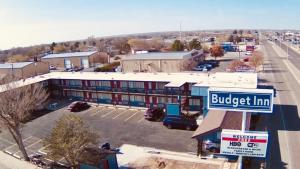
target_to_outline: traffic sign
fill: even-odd
[[[222,88],[209,88],[208,91],[208,109],[214,109],[223,110],[236,111],[257,112],[268,113],[272,113],[273,111],[273,92],[275,92],[271,89],[242,89]]]

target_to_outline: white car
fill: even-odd
[[[248,51],[244,54],[247,55],[252,55],[252,52],[250,51]]]
[[[50,65],[49,68],[49,70],[57,70],[55,69],[57,68],[52,65]]]

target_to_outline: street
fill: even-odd
[[[267,168],[272,169],[281,169],[283,168],[296,169],[300,168],[300,163],[299,159],[300,153],[300,124],[298,107],[300,102],[300,90],[299,92],[300,85],[283,62],[286,58],[282,52],[280,57],[273,48],[271,43],[263,40],[263,53],[264,51],[267,63],[264,66],[264,73],[259,74],[262,79],[259,80],[265,81],[275,87],[277,91],[277,97],[275,98],[275,102],[274,113],[271,115],[268,114],[264,115],[264,122],[265,122],[270,135],[269,150],[268,156],[266,160],[267,162]],[[300,58],[296,53],[290,53],[291,56],[289,58],[292,63],[299,68]]]

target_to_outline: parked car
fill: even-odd
[[[244,54],[247,55],[252,55],[252,52],[250,51],[248,51]]]
[[[203,143],[205,150],[207,150],[214,153],[219,153],[220,151],[220,142],[207,139],[208,140],[204,140]]]
[[[197,119],[186,118],[183,116],[166,116],[163,121],[163,125],[170,129],[175,128],[179,128],[189,130],[195,130],[198,126],[196,120]]]
[[[159,121],[163,119],[164,117],[164,112],[163,108],[149,108],[145,113],[144,115],[145,119],[152,121]]]
[[[213,67],[217,67],[219,65],[219,61],[215,60],[207,60],[204,62],[213,66]]]
[[[77,101],[73,102],[69,105],[67,109],[71,111],[72,112],[76,112],[84,110],[89,108],[91,106],[87,103],[82,101]]]
[[[245,62],[249,62],[250,58],[248,57],[247,57],[242,60]]]
[[[211,67],[209,67],[206,65],[200,65],[194,68],[193,69],[193,70],[198,71],[207,71],[211,70]]]
[[[56,70],[56,67],[52,65],[50,65],[49,68],[49,70]]]

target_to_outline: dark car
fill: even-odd
[[[197,119],[186,118],[183,116],[166,116],[163,121],[163,126],[164,124],[167,128],[171,129],[172,128],[177,128],[189,130],[195,130],[198,126],[196,120]]]
[[[91,106],[85,102],[81,101],[76,101],[74,102],[73,102],[69,105],[67,109],[71,111],[72,112],[76,112],[87,109]]]
[[[163,108],[149,108],[145,113],[144,115],[145,119],[152,121],[159,121],[163,119],[164,117],[164,112]]]

